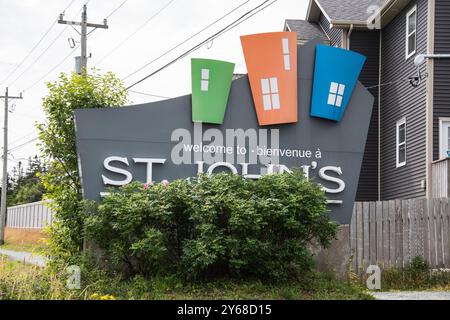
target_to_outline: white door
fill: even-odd
[[[450,157],[449,153],[450,151],[450,119],[448,120],[441,120],[440,123],[440,156],[441,158],[445,158]]]

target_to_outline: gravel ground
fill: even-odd
[[[375,292],[371,294],[378,300],[450,300],[450,291],[435,291],[431,292],[415,291],[408,292],[405,291],[401,292]]]
[[[27,252],[21,252],[9,250],[1,249],[0,247],[0,254],[7,256],[8,256],[9,259],[16,261],[20,261],[42,267],[44,267],[46,263],[46,258],[42,256],[37,255]]]

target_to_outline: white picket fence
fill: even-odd
[[[41,229],[53,223],[53,215],[51,211],[47,206],[48,202],[46,201],[42,201],[38,202],[15,206],[13,207],[9,207],[7,211],[7,219],[6,224],[7,228],[22,229]]]

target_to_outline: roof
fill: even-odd
[[[376,21],[381,22],[380,27],[383,27],[390,23],[395,16],[405,8],[411,0],[310,0],[306,21],[315,22],[319,21],[321,13],[325,16],[331,25],[336,28],[347,28],[352,25],[356,27],[365,29],[373,25],[366,22],[371,18],[374,18],[372,22]]]
[[[318,24],[319,23],[304,21],[306,20],[299,20],[287,19],[285,23],[287,29],[293,32],[297,32],[297,39],[301,41],[310,40],[318,38],[328,41],[329,40],[327,36]]]
[[[357,21],[366,22],[375,12],[380,10],[389,0],[316,0],[317,3],[331,20],[344,21]]]

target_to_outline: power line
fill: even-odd
[[[11,86],[18,80],[36,64],[44,55],[56,42],[64,33],[67,29],[68,27],[66,26],[54,39],[41,53],[19,76],[15,78],[13,82],[8,85]],[[82,11],[80,9],[77,14],[75,16],[80,12]],[[58,20],[56,20],[55,23],[56,24]]]
[[[121,80],[125,80],[127,79],[148,66],[153,63],[157,61],[163,57],[176,49],[187,42],[192,39],[196,36],[222,20],[249,2],[251,0],[247,0],[233,9],[227,13],[200,30],[183,41],[165,52],[159,56],[149,62],[128,75],[124,78]]]
[[[106,19],[110,18],[113,14],[117,11],[127,2],[128,2],[128,0],[124,0],[122,3],[111,12],[106,16]]]
[[[1,85],[2,84],[10,78],[12,74],[14,74],[23,64],[30,56],[41,43],[50,32],[56,24],[57,21],[55,20],[39,40],[32,48],[28,53],[16,67],[8,74],[6,78],[4,78],[0,84]],[[64,11],[65,11],[77,0],[71,0],[69,4],[65,7]]]
[[[24,147],[29,144],[39,139],[40,138],[36,137],[23,143],[10,149],[8,149],[8,152],[11,152],[16,151],[23,148]]]
[[[154,14],[149,18],[134,31],[124,39],[116,46],[101,58],[96,62],[95,66],[99,65],[99,64],[107,58],[117,50],[143,28],[151,21],[155,18],[171,4],[176,0],[171,0],[167,3]]]
[[[31,131],[33,132],[30,132],[16,139],[9,143],[12,144],[13,144],[21,140],[26,137],[28,137],[33,134],[35,133],[35,131]]]
[[[40,78],[24,90],[23,90],[24,92],[29,90],[33,88],[35,86],[42,80],[56,69],[70,57],[80,46],[80,44],[79,44],[74,48],[72,49],[70,53],[66,56],[56,65]]]
[[[205,40],[204,40],[195,46],[176,58],[171,61],[160,68],[153,72],[136,82],[126,88],[128,90],[140,83],[146,80],[156,74],[193,52],[197,50],[206,43],[212,41],[216,38],[247,20],[256,14],[260,12],[273,4],[279,0],[274,0],[266,6],[263,6],[271,0],[267,0],[262,3],[256,7],[247,12],[232,23],[227,26]]]
[[[129,90],[129,92],[133,93],[147,96],[156,98],[167,99],[172,99],[169,97],[163,96],[152,94],[142,92],[138,91]]]

